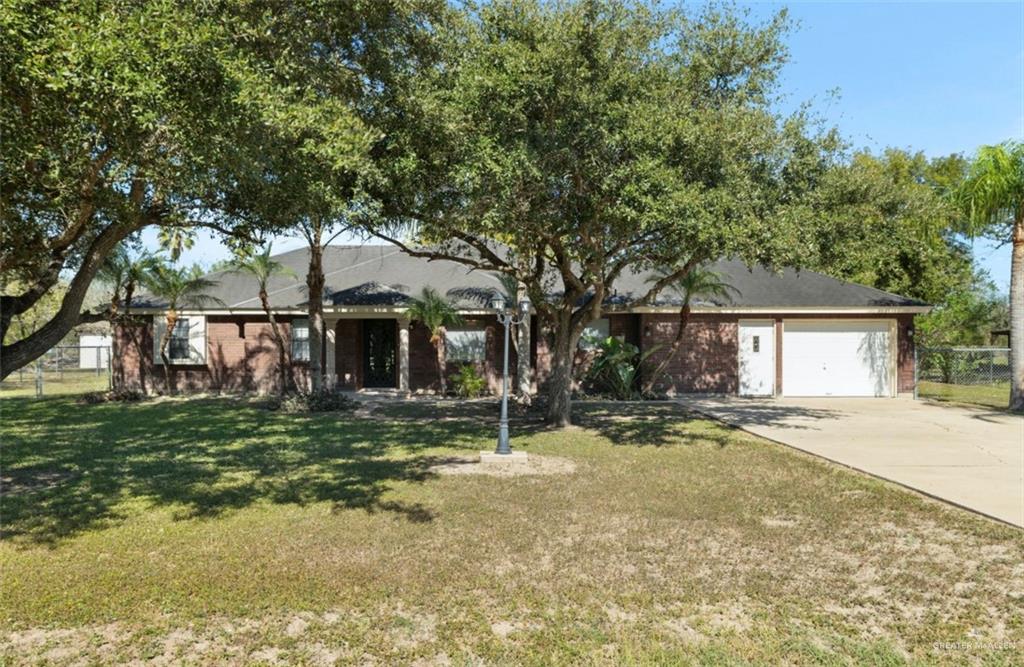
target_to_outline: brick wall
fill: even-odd
[[[899,315],[897,319],[897,330],[898,334],[897,341],[897,392],[914,392],[915,373],[914,344],[914,315]]]
[[[411,324],[409,339],[410,352],[410,390],[415,391],[435,391],[439,390],[437,352],[430,340],[430,331],[419,322]],[[464,317],[463,325],[457,328],[478,329],[485,331],[485,357],[483,361],[474,363],[477,372],[487,380],[488,390],[492,393],[500,393],[504,343],[504,329],[493,316]],[[446,381],[451,390],[453,376],[458,374],[465,362],[450,361],[446,362]],[[510,349],[509,369],[510,387],[514,387],[514,382],[517,359],[514,346]]]
[[[655,389],[671,393],[736,393],[738,389],[738,318],[734,315],[715,315],[695,314],[690,318],[683,341],[676,355],[669,363],[663,375],[655,383]],[[677,314],[643,314],[640,319],[640,332],[643,350],[658,348],[649,358],[650,365],[655,368],[665,357],[678,332],[679,319]]]
[[[268,322],[257,316],[207,316],[207,363],[203,366],[174,364],[179,391],[276,391],[278,383],[277,352]],[[659,390],[680,393],[694,392],[735,393],[738,389],[738,316],[697,314],[691,318],[682,347],[656,386]],[[164,391],[163,365],[153,363],[152,322],[143,326],[115,328],[123,358],[126,387],[151,391]],[[614,314],[609,317],[609,330],[644,349],[662,346],[649,360],[657,366],[677,333],[678,316],[674,314]],[[341,388],[354,389],[362,386],[362,320],[344,319],[336,323],[335,371]],[[415,390],[437,390],[437,355],[425,327],[417,323],[410,330],[410,389]],[[500,391],[504,331],[493,316],[466,318],[466,326],[486,330],[485,360],[476,364],[478,372],[485,377],[493,394]],[[898,315],[897,320],[898,392],[914,391],[914,315]],[[542,392],[550,373],[549,333],[541,330],[537,317],[533,318],[530,350],[536,386]],[[289,375],[289,385],[306,384],[308,364],[294,364]],[[510,386],[515,386],[516,355],[514,347],[510,354]],[[458,371],[462,362],[448,362],[446,372],[449,382]],[[282,317],[280,323],[286,340],[290,339],[290,318]],[[580,377],[586,362],[586,355],[578,352],[576,376]],[[776,315],[776,342],[781,341],[781,322],[785,314]],[[777,368],[777,383],[782,383],[781,368]],[[781,355],[777,354],[777,364],[781,364]]]
[[[173,364],[171,368],[178,391],[255,391],[263,393],[277,391],[280,382],[278,370],[279,356],[269,322],[256,316],[207,316],[207,357],[205,365],[185,364]],[[143,326],[130,328],[118,327],[117,333],[125,361],[125,387],[150,391],[164,391],[165,375],[163,365],[153,363],[153,328],[151,321]],[[296,381],[304,384],[308,374],[308,364],[296,362],[290,370],[288,380],[290,386],[295,386]],[[287,345],[286,354],[290,355],[290,318],[282,317],[279,324]]]

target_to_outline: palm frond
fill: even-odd
[[[146,275],[145,284],[152,294],[167,301],[168,308],[173,310],[182,307],[203,307],[209,305],[223,305],[223,301],[205,292],[216,286],[217,282],[202,275],[199,267],[182,268],[165,265],[159,265]]]
[[[982,234],[1011,223],[1024,215],[1024,142],[1009,141],[1001,144],[980,147],[970,167],[967,176],[954,197],[966,217],[966,232],[972,235]]]
[[[272,244],[268,243],[260,252],[250,255],[236,258],[228,270],[229,273],[246,273],[254,277],[261,287],[265,288],[270,279],[275,276],[297,278],[297,275],[293,269],[272,258]]]
[[[670,283],[667,288],[678,295],[682,299],[684,304],[688,304],[695,298],[719,299],[723,302],[712,301],[718,305],[725,305],[732,302],[734,297],[742,296],[742,292],[726,281],[722,274],[705,267],[695,267],[686,274]],[[675,272],[676,268],[666,267],[654,270],[654,275],[648,279],[648,283],[653,283]]]
[[[427,286],[421,291],[420,296],[412,299],[406,312],[411,320],[423,323],[430,331],[432,335],[437,335],[442,328],[461,325],[462,319],[455,307],[449,299],[439,293],[434,288]]]

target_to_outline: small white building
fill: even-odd
[[[91,334],[79,336],[79,369],[106,369],[110,362],[111,338],[109,334]]]

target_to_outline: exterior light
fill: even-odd
[[[496,294],[490,302],[496,313],[497,322],[504,327],[504,337],[503,360],[501,410],[497,447],[495,453],[500,456],[512,456],[509,439],[508,410],[508,374],[510,339],[510,326],[519,324],[529,315],[530,301],[525,297],[519,301],[520,312],[518,317],[513,313],[505,311],[505,300],[500,294]]]

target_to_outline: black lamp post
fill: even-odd
[[[501,455],[508,455],[512,454],[509,440],[508,417],[508,372],[510,337],[510,326],[522,322],[524,318],[529,316],[531,302],[525,295],[519,303],[519,312],[518,317],[513,313],[506,311],[506,301],[502,295],[496,294],[491,301],[491,306],[495,310],[498,322],[504,326],[504,354],[503,365],[501,411],[498,440],[495,453]]]

